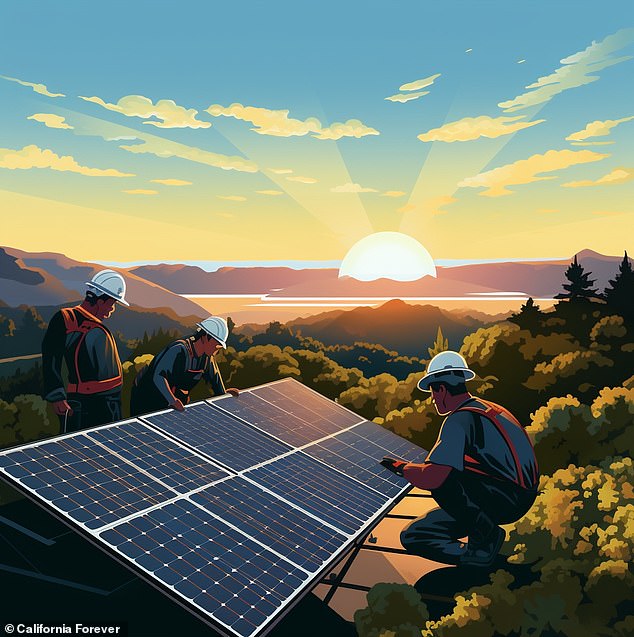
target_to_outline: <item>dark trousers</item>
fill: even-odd
[[[79,394],[69,394],[67,400],[73,411],[73,415],[60,416],[60,433],[69,433],[92,427],[114,422],[122,419],[121,402],[121,397],[119,393],[110,395],[95,394],[91,395]]]
[[[408,552],[436,561],[449,564],[458,564],[461,556],[467,548],[458,540],[466,535],[473,544],[485,543],[498,525],[511,523],[525,515],[532,505],[538,491],[525,489],[508,480],[500,480],[470,472],[452,470],[444,484],[431,493],[439,506],[411,523],[402,531],[400,539],[403,546]]]

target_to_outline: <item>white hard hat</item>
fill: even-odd
[[[223,348],[226,348],[226,343],[229,333],[227,322],[222,318],[212,316],[196,324],[200,329],[220,343]]]
[[[86,282],[89,290],[101,294],[105,294],[113,298],[124,305],[129,306],[129,303],[125,300],[126,286],[125,281],[122,275],[110,269],[105,269],[95,274],[91,280]]]
[[[418,382],[418,388],[424,391],[430,391],[430,384],[437,381],[446,382],[451,385],[456,385],[460,383],[474,378],[475,374],[467,365],[465,360],[459,353],[448,350],[435,355],[431,360],[427,368],[425,376]],[[457,372],[455,375],[450,372]]]

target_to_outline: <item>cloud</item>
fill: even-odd
[[[144,119],[154,117],[161,121],[145,121],[142,123],[162,128],[209,128],[213,124],[196,119],[198,111],[194,109],[187,109],[178,105],[172,100],[158,100],[155,105],[149,98],[139,95],[129,95],[121,98],[116,104],[108,103],[98,97],[79,97],[83,100],[97,104],[106,109],[131,117],[138,117]]]
[[[42,149],[35,145],[29,145],[19,150],[0,148],[0,168],[18,169],[46,168],[57,171],[78,173],[86,176],[99,177],[132,177],[136,175],[122,172],[115,169],[101,169],[82,166],[71,156],[60,156],[48,149]]]
[[[385,98],[384,99],[389,101],[403,103],[420,98],[422,96],[429,94],[429,91],[420,91],[422,92],[417,92],[406,94],[399,93]]]
[[[374,193],[378,192],[376,189],[364,187],[357,183],[348,182],[348,183],[336,187],[330,188],[331,192],[338,193]]]
[[[441,74],[437,74],[421,79],[408,83],[401,85],[399,88],[400,91],[416,91],[426,87],[432,85],[437,78],[441,76]]]
[[[615,120],[596,120],[587,124],[583,130],[575,132],[565,138],[568,141],[574,141],[578,142],[595,137],[601,137],[610,135],[611,130],[620,124],[633,120],[634,120],[634,116],[627,117]],[[606,144],[611,142],[602,142]]]
[[[407,194],[406,192],[402,191],[386,191],[382,193],[381,192],[381,196],[388,197],[392,197],[396,198],[397,197],[401,197]]]
[[[250,129],[259,134],[282,137],[303,136],[310,134],[317,139],[328,139],[335,140],[344,137],[362,137],[368,135],[379,135],[378,131],[368,127],[358,120],[351,119],[343,123],[334,122],[330,127],[324,127],[318,118],[312,117],[302,120],[289,118],[289,110],[275,110],[251,106],[245,106],[239,103],[235,103],[227,107],[216,104],[210,106],[206,111],[214,117],[226,116],[249,122],[255,127]]]
[[[273,196],[279,196],[284,194],[284,192],[283,191],[273,190],[260,190],[256,191],[256,193],[264,195]]]
[[[548,102],[555,96],[567,90],[591,83],[599,79],[599,75],[590,75],[611,66],[629,60],[632,56],[615,57],[611,55],[634,41],[634,29],[628,27],[608,36],[600,42],[594,42],[583,51],[578,52],[560,61],[563,65],[549,75],[541,77],[534,83],[525,87],[530,91],[521,94],[510,100],[499,103],[498,106],[508,112],[512,112]]]
[[[448,206],[457,201],[457,199],[450,195],[441,195],[423,200],[420,204],[409,203],[397,210],[398,212],[405,213],[417,211],[423,214],[433,216],[442,214],[446,214],[447,211],[442,209],[447,206]]]
[[[230,201],[243,202],[247,200],[247,198],[243,196],[230,195],[228,196],[220,196],[219,194],[218,198]]]
[[[139,140],[138,136],[132,135],[121,135],[123,136],[118,136],[105,138],[104,137],[105,141],[132,141]]]
[[[276,169],[270,168],[272,169],[268,169],[273,173],[279,175],[292,174],[294,170],[290,169]]]
[[[286,178],[288,181],[301,183],[306,184],[312,184],[317,183],[318,180],[311,177],[299,176],[292,176]]]
[[[149,181],[153,182],[151,183],[156,183],[169,186],[183,186],[192,185],[192,182],[184,180],[174,179],[154,179]]]
[[[634,180],[634,169],[630,168],[618,168],[607,174],[595,181],[591,180],[574,181],[561,184],[564,187],[568,187],[572,188],[605,185],[616,185],[628,182]]]
[[[124,193],[134,195],[157,195],[158,191],[154,190],[142,189],[135,189],[131,190],[123,190]]]
[[[24,86],[32,88],[34,92],[43,95],[54,98],[59,97],[66,97],[66,94],[57,93],[53,93],[49,92],[45,84],[40,84],[32,83],[15,78],[0,75],[0,77],[6,80],[18,83]]]
[[[450,143],[457,141],[471,141],[481,137],[494,138],[514,133],[541,123],[546,120],[538,120],[531,122],[519,122],[524,116],[490,118],[489,116],[480,116],[475,118],[469,117],[445,124],[438,128],[432,129],[418,136],[421,141],[427,142],[440,141]]]
[[[572,147],[573,146],[594,146],[611,145],[615,143],[614,141],[593,141],[591,142],[571,142]]]
[[[465,53],[470,53],[474,50],[471,48],[467,49],[466,48]]]
[[[518,185],[557,178],[553,176],[537,176],[541,174],[567,168],[574,165],[602,160],[610,155],[601,154],[588,150],[577,151],[565,150],[550,150],[543,154],[536,154],[526,159],[517,161],[465,179],[459,183],[458,187],[486,188],[480,195],[494,197],[513,194],[507,187],[511,185]]]
[[[72,130],[74,126],[71,126],[65,122],[65,118],[54,114],[44,113],[36,113],[26,118],[29,120],[33,120],[42,123],[47,127],[57,129],[67,129]]]

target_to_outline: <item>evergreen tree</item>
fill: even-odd
[[[596,289],[591,287],[595,280],[589,280],[590,272],[585,272],[583,266],[579,265],[576,254],[574,259],[564,274],[570,283],[562,285],[566,292],[555,295],[555,298],[569,301],[574,303],[583,302],[588,302],[595,298],[601,298]]]
[[[625,318],[630,319],[634,319],[634,272],[626,251],[625,250],[623,259],[619,267],[619,271],[614,280],[609,280],[609,285],[604,292],[607,303],[611,307],[619,314]]]
[[[436,339],[432,347],[428,349],[429,356],[432,357],[441,352],[449,350],[448,339],[444,338],[440,325],[438,328]]]
[[[538,305],[534,303],[535,302],[530,296],[526,303],[521,306],[519,312],[512,314],[508,320],[516,324],[523,329],[534,330],[540,326],[540,320],[544,317],[544,313],[540,309]]]

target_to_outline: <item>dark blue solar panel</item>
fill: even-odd
[[[239,476],[222,482],[191,496],[192,500],[271,548],[298,565],[312,572],[318,571],[342,546],[347,538],[304,512],[266,492]]]
[[[84,433],[5,454],[2,458],[2,469],[26,487],[77,522],[84,524],[88,529],[96,529],[172,498],[177,494],[145,474],[124,460],[102,448]]]
[[[286,453],[291,448],[231,416],[209,404],[203,402],[189,406],[184,412],[170,411],[141,418],[163,431],[190,445],[197,450],[207,455],[233,470],[239,471]],[[237,398],[230,397],[230,401],[237,402],[242,401],[243,397]]]
[[[101,538],[144,570],[150,573],[181,596],[239,635],[248,637],[275,615],[289,598],[294,596],[308,578],[308,574],[214,517],[185,498],[161,507],[100,533]]]
[[[179,445],[157,432],[137,421],[132,421],[115,426],[98,429],[90,432],[88,436],[94,439],[142,469],[179,493],[186,493],[229,475],[229,473]]]
[[[389,499],[356,481],[322,464],[300,452],[297,452],[247,472],[247,476],[294,504],[327,521],[347,534],[352,534],[362,528],[366,522],[376,514]]]
[[[398,495],[409,484],[405,479],[390,472],[378,464],[384,455],[400,458],[413,462],[422,462],[426,456],[426,452],[419,447],[374,423],[367,421],[363,423],[308,447],[303,452],[353,477],[367,485],[391,497]]]

